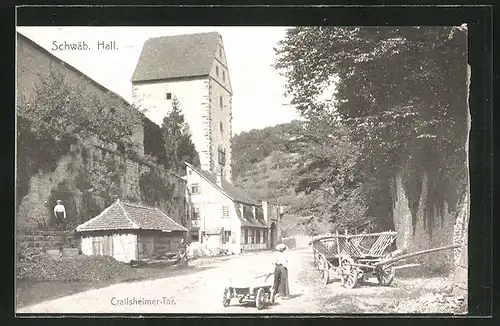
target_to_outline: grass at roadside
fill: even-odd
[[[409,278],[408,276],[401,278],[396,278],[390,287],[378,286],[376,279],[364,285],[360,285],[353,289],[346,289],[341,286],[339,280],[334,280],[331,284],[325,285],[320,282],[319,272],[310,270],[299,277],[299,281],[315,288],[315,298],[321,313],[346,314],[383,314],[416,313],[433,313],[460,314],[466,312],[465,303],[451,296],[450,278],[434,276]]]

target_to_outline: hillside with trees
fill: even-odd
[[[307,125],[304,121],[292,121],[292,122],[257,130],[257,129],[234,136],[232,141],[233,165],[233,178],[235,183],[246,190],[254,198],[260,200],[266,200],[286,206],[286,213],[281,229],[283,236],[298,234],[323,232],[329,228],[329,223],[321,223],[322,221],[312,219],[311,215],[322,215],[325,204],[321,198],[312,193],[300,191],[301,187],[300,180],[301,167],[307,152],[308,141],[304,135]]]
[[[400,234],[398,245],[404,247],[428,247],[449,243],[454,235],[455,221],[468,221],[468,188],[467,153],[468,124],[467,87],[468,74],[467,59],[467,29],[462,27],[299,27],[289,29],[275,50],[277,57],[275,67],[287,78],[286,92],[305,121],[241,134],[234,139],[235,179],[240,182],[255,196],[277,200],[289,206],[290,211],[309,218],[310,223],[328,221],[334,230],[364,226],[365,230],[396,229]]]
[[[441,237],[433,237],[433,233],[442,226],[447,218],[454,220],[467,206],[468,185],[466,143],[468,135],[467,74],[467,33],[464,27],[297,27],[288,30],[285,39],[278,44],[276,66],[287,79],[287,93],[293,98],[292,103],[324,139],[328,139],[333,131],[344,129],[351,159],[344,162],[352,167],[343,171],[337,170],[335,154],[319,146],[313,149],[314,153],[308,157],[310,165],[304,179],[305,183],[314,190],[328,188],[341,189],[340,194],[345,193],[344,201],[351,201],[351,207],[359,207],[359,214],[374,218],[376,225],[398,224],[403,236],[401,246],[413,246],[416,234],[423,235],[420,245],[428,246]],[[333,178],[331,173],[313,173],[318,165],[322,171],[331,171],[340,178]],[[328,200],[335,210],[335,200]]]

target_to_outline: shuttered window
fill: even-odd
[[[222,218],[225,219],[229,219],[230,217],[229,206],[223,205],[222,208]]]

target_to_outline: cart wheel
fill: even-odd
[[[223,299],[223,306],[225,307],[229,306],[231,298],[230,290],[229,288],[225,288],[224,290]]]
[[[376,276],[378,281],[380,285],[385,286],[389,286],[392,282],[395,276],[395,269],[391,266],[389,266],[384,268],[382,267],[378,267],[376,272]]]
[[[270,296],[269,301],[272,306],[275,302],[275,293],[274,288],[271,288],[270,291]]]
[[[257,292],[255,300],[256,302],[256,306],[258,310],[261,310],[264,306],[264,291],[261,287]]]
[[[355,287],[358,281],[358,273],[357,268],[351,265],[354,263],[353,259],[349,258],[345,258],[341,261],[340,265],[341,271],[340,269],[342,284],[346,289],[351,289]]]
[[[322,280],[325,285],[329,284],[330,279],[329,276],[329,270],[326,266],[321,272],[321,276]]]
[[[244,302],[244,296],[242,296],[238,298],[238,301],[240,304]]]
[[[348,289],[351,289],[355,287],[357,283],[358,279],[358,273],[356,269],[355,268],[351,268],[350,272],[344,276],[344,282],[343,286]]]

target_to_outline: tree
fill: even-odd
[[[335,228],[352,228],[359,224],[363,224],[372,218],[368,210],[366,194],[362,191],[363,187],[363,176],[356,167],[358,161],[361,155],[360,147],[349,139],[346,128],[339,124],[334,128],[324,121],[310,121],[304,124],[305,128],[294,139],[295,146],[302,148],[303,162],[290,176],[289,182],[294,183],[296,192],[303,193],[312,199],[309,203],[302,203],[303,207],[299,207],[295,212],[305,216],[313,214],[317,220],[331,222]],[[305,223],[312,222],[312,220],[306,220]]]
[[[321,121],[333,128],[341,124],[348,132],[348,140],[358,146],[360,153],[353,168],[359,171],[358,184],[373,214],[379,207],[386,207],[386,212],[391,213],[386,203],[390,195],[388,188],[388,177],[405,167],[415,175],[415,180],[406,184],[417,191],[407,191],[410,202],[419,202],[418,182],[424,172],[432,175],[429,197],[438,202],[443,202],[449,192],[440,191],[450,179],[465,179],[465,144],[467,118],[466,83],[467,67],[466,54],[466,28],[453,27],[298,27],[288,30],[284,39],[278,44],[276,68],[281,70],[287,80],[287,93],[293,97],[292,103],[302,115],[312,121]],[[319,189],[330,182],[328,174],[310,185],[315,189]],[[381,184],[382,188],[378,192],[376,186]]]
[[[185,120],[181,110],[179,100],[175,97],[172,98],[172,109],[168,115],[163,120],[162,127],[161,127],[163,136],[165,155],[162,163],[170,170],[182,173],[185,169],[184,162],[192,163],[196,166],[200,166],[199,156],[196,150],[194,143],[192,142],[188,124]]]
[[[105,142],[112,143],[122,143],[127,148],[136,148],[132,138],[134,129],[140,121],[134,108],[115,95],[110,93],[97,95],[87,92],[85,82],[77,83],[69,83],[61,72],[52,68],[47,76],[42,76],[39,83],[35,87],[35,96],[23,106],[18,108],[17,113],[30,121],[31,127],[39,136],[48,135],[57,139],[76,135],[84,139],[94,136]]]

